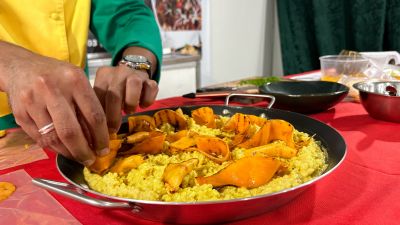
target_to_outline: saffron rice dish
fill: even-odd
[[[110,135],[110,145],[111,153],[107,156],[98,158],[93,166],[84,169],[83,173],[86,181],[91,189],[107,195],[130,199],[174,202],[191,202],[225,200],[251,197],[280,191],[300,185],[320,175],[327,167],[327,154],[319,142],[314,139],[312,135],[298,131],[289,123],[283,120],[269,120],[256,116],[237,113],[231,117],[216,116],[208,106],[192,111],[191,115],[184,115],[181,110],[162,110],[151,116],[133,116],[129,118],[129,133],[118,135]]]

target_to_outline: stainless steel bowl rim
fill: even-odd
[[[400,96],[393,96],[387,95],[380,93],[369,91],[362,89],[361,86],[364,85],[379,84],[383,83],[392,84],[396,84],[400,85],[400,81],[364,81],[362,82],[358,82],[353,84],[352,86],[357,90],[360,92],[366,93],[378,96],[382,96],[388,98],[400,98]],[[399,89],[398,91],[400,91]]]

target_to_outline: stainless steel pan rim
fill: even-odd
[[[320,175],[300,185],[290,188],[285,189],[280,191],[266,194],[243,198],[239,198],[227,200],[206,201],[190,202],[169,202],[161,201],[143,200],[128,198],[118,197],[104,194],[78,184],[73,181],[62,172],[59,167],[59,163],[57,164],[57,168],[59,172],[68,182],[76,187],[81,189],[87,192],[103,197],[115,200],[130,202],[135,203],[149,204],[166,205],[191,205],[196,204],[194,205],[207,204],[223,204],[231,202],[244,201],[253,200],[253,199],[269,197],[270,196],[279,195],[283,193],[288,192],[305,187],[314,183],[328,175],[336,169],[344,160],[347,154],[346,152],[345,154],[338,164],[331,168],[327,171]],[[59,159],[59,157],[62,157],[64,161],[66,159],[62,156],[57,154],[57,163]]]

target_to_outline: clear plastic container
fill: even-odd
[[[365,77],[364,71],[368,68],[370,62],[367,58],[357,55],[348,56],[344,55],[326,55],[328,56],[323,56],[319,58],[321,67],[321,80],[326,81],[337,82],[342,79],[346,76],[355,77]]]

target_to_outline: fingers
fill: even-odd
[[[86,122],[82,115],[82,114],[79,109],[79,108],[76,109],[77,117],[78,121],[81,126],[83,132],[88,143],[90,148],[93,149],[94,149],[94,145],[92,136],[91,131],[90,131]]]
[[[145,71],[136,70],[123,66],[116,67],[103,67],[98,70],[96,74],[96,78],[94,86],[95,92],[105,110],[108,128],[110,133],[118,132],[121,122],[121,114],[122,108],[126,113],[130,114],[136,111],[139,104],[142,107],[147,107],[153,103],[158,92],[158,86],[155,81],[148,79],[148,75]]]
[[[39,132],[38,130],[52,123],[52,119],[49,114],[47,110],[46,105],[42,103],[36,102],[36,104],[31,107],[27,108],[27,112],[30,117],[34,122],[36,125],[36,131],[39,135],[39,136],[41,139],[43,135],[39,134]]]
[[[135,112],[138,105],[144,108],[150,106],[154,101],[158,93],[158,85],[156,81],[148,79],[148,75],[142,71],[137,71],[135,76],[131,76],[127,78],[126,87],[125,100],[125,104],[124,109],[126,113],[131,113]]]
[[[27,93],[23,91],[20,95],[20,99],[21,103],[25,105],[28,112],[21,109],[18,104],[14,108],[14,114],[18,123],[26,133],[36,141],[38,145],[44,148],[48,148],[69,158],[73,158],[71,154],[61,142],[58,137],[55,131],[52,131],[46,134],[42,135],[37,131],[41,128],[52,122],[52,120],[44,104],[40,102],[35,101],[32,95]]]
[[[97,155],[101,156],[109,153],[108,145],[109,137],[108,133],[106,116],[98,99],[96,95],[91,88],[88,82],[81,81],[77,80],[76,85],[78,91],[75,91],[73,95],[77,108],[77,118],[83,133],[87,137],[88,143],[95,150]]]
[[[113,76],[115,68],[113,67],[103,66],[105,67],[100,67],[96,72],[96,74],[94,86],[94,90],[103,108],[104,110],[105,108],[105,97],[107,92],[108,86],[111,83]]]
[[[41,89],[43,93],[44,100],[47,104],[47,109],[49,113],[54,124],[57,135],[68,150],[75,159],[79,161],[86,166],[89,166],[94,163],[95,159],[95,155],[90,148],[86,140],[76,116],[75,110],[71,107],[58,88],[50,82],[43,79],[41,83]]]
[[[110,133],[116,133],[119,129],[121,122],[121,118],[122,104],[124,96],[125,88],[125,81],[124,77],[119,76],[115,74],[114,73],[112,82],[109,84],[105,98],[105,109],[107,121],[108,128]]]
[[[135,112],[137,107],[139,104],[141,93],[143,89],[143,78],[138,76],[130,76],[129,78],[128,76],[126,83],[125,100],[124,109],[126,113],[131,114]]]
[[[157,82],[153,80],[146,80],[144,84],[144,86],[141,97],[140,106],[144,108],[145,108],[151,105],[155,100],[159,90]]]
[[[69,150],[67,149],[58,137],[58,136],[55,130],[52,131],[46,134],[42,135],[38,142],[39,146],[43,147],[44,148],[48,148],[68,158],[73,159],[73,157]]]
[[[16,103],[12,105],[13,114],[15,115],[16,122],[32,139],[34,139],[37,143],[41,137],[41,136],[38,131],[38,128],[35,123],[26,110],[35,107],[34,101],[34,97],[31,91],[22,90],[24,91],[21,91],[18,99],[10,102]]]
[[[41,136],[38,131],[38,129],[35,123],[32,118],[31,119],[27,112],[22,112],[16,113],[18,112],[14,110],[14,115],[17,123],[31,138],[37,142],[39,142],[41,138]]]
[[[48,148],[69,158],[73,158],[71,154],[58,137],[56,132],[53,130],[44,134],[39,134],[39,129],[40,129],[52,123],[52,119],[49,114],[45,106],[39,103],[38,103],[33,107],[28,108],[28,113],[34,123],[33,122],[29,132],[33,133],[34,137],[38,135],[37,142],[40,146],[44,148]],[[35,127],[33,124],[37,124]]]

